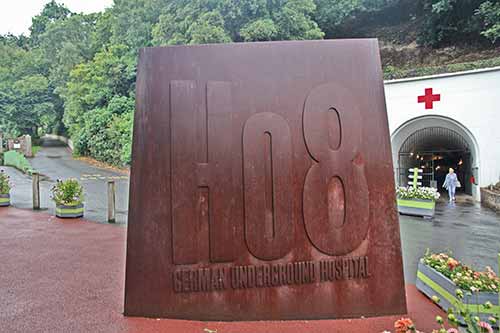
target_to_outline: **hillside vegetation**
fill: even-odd
[[[9,135],[55,133],[70,136],[75,144],[75,154],[92,157],[103,162],[121,166],[130,164],[131,135],[135,102],[135,84],[138,48],[165,45],[259,41],[367,37],[379,37],[386,79],[496,66],[500,65],[500,0],[255,0],[115,0],[113,6],[101,13],[85,15],[71,12],[65,7],[53,1],[47,3],[42,12],[33,18],[29,36],[0,35],[0,130]]]

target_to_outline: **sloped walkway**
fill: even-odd
[[[228,323],[136,318],[127,318],[122,315],[124,291],[126,228],[119,225],[115,226],[82,221],[59,220],[47,214],[12,208],[0,209],[0,332],[161,332],[184,333],[273,333],[287,332],[294,333],[332,333],[381,332],[385,329],[391,329],[396,316],[373,319],[267,322],[250,322]],[[407,291],[410,316],[415,319],[421,330],[432,331],[435,314],[443,315],[436,306],[415,290],[414,286],[408,286]]]

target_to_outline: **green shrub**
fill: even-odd
[[[9,166],[15,167],[17,169],[23,172],[23,173],[32,174],[34,170],[28,160],[21,154],[15,151],[8,151],[4,153],[4,165]]]
[[[58,180],[56,185],[51,189],[52,199],[57,205],[74,206],[78,205],[83,203],[84,197],[83,192],[83,188],[76,179],[69,179],[64,181]]]
[[[39,151],[40,151],[41,147],[42,146],[35,145],[37,146],[32,146],[32,152],[33,156],[36,156]]]
[[[472,41],[480,37],[482,27],[480,18],[474,14],[476,9],[481,5],[484,0],[463,0],[459,1],[453,0],[422,0],[423,13],[424,20],[419,32],[418,41],[420,45],[436,47],[469,40]]]
[[[476,14],[483,20],[485,29],[480,33],[487,38],[494,44],[500,37],[500,3],[494,3],[490,1],[483,2],[477,11]]]
[[[9,176],[3,171],[5,170],[1,170],[0,173],[0,194],[9,194],[11,187]]]
[[[125,166],[130,164],[131,158],[130,150],[131,146],[132,134],[134,102],[132,98],[118,97],[113,99],[107,107],[94,109],[86,113],[83,117],[84,121],[83,126],[73,137],[75,148],[75,155],[91,156],[100,161],[119,166]]]

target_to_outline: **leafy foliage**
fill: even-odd
[[[462,40],[471,40],[480,37],[484,24],[494,26],[499,22],[497,17],[492,13],[495,7],[491,1],[477,0],[421,0],[423,5],[424,21],[420,31],[419,42],[423,45],[435,47],[452,43]],[[487,36],[494,33],[493,31],[488,33],[482,32]],[[478,8],[481,15],[475,15]],[[480,8],[484,8],[482,12]]]
[[[482,18],[485,26],[485,30],[480,33],[494,43],[500,38],[500,2],[494,3],[491,1],[487,1],[482,3],[479,8],[475,13]]]
[[[15,136],[22,134],[29,134],[33,136],[37,133],[38,129],[47,126],[55,117],[53,98],[49,85],[48,79],[44,76],[39,74],[40,70],[37,60],[32,52],[29,52],[17,46],[0,45],[0,129],[8,134]]]
[[[32,24],[30,28],[31,36],[30,40],[33,45],[38,45],[40,35],[44,33],[49,25],[59,20],[62,20],[68,17],[71,13],[66,7],[57,3],[53,0],[50,0],[44,7],[40,15],[35,16],[32,20]]]
[[[11,187],[10,181],[10,177],[3,171],[5,170],[0,170],[0,194],[9,194]]]
[[[34,170],[33,169],[30,163],[26,157],[22,154],[14,150],[12,150],[4,153],[3,157],[4,159],[4,164],[7,166],[11,166],[23,172],[23,173],[32,174]]]
[[[217,1],[211,0],[203,0],[187,1],[171,1],[163,11],[153,29],[153,45],[164,45],[212,43],[251,41],[287,40],[308,39],[322,39],[324,34],[313,19],[316,8],[314,0],[244,0],[237,2],[226,0]]]
[[[58,180],[55,186],[51,188],[52,198],[57,205],[74,206],[78,205],[82,203],[84,199],[83,188],[76,179],[69,179],[64,181]]]

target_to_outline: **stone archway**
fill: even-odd
[[[465,126],[450,118],[440,116],[430,115],[415,118],[406,122],[394,131],[391,138],[396,183],[402,186],[406,184],[407,168],[416,166],[424,168],[424,177],[423,182],[425,186],[441,186],[444,174],[449,166],[457,170],[463,186],[462,191],[473,196],[474,200],[480,200],[479,179],[479,147],[473,135]],[[471,183],[472,176],[475,184]]]

